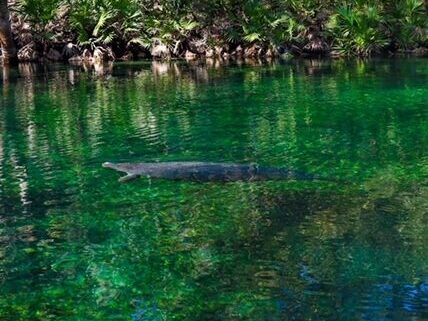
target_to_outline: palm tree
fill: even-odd
[[[8,0],[0,0],[0,45],[2,49],[3,59],[3,63],[10,63],[16,59],[16,49],[11,30],[9,13],[8,6]]]

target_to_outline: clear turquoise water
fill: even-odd
[[[140,321],[163,320],[397,320],[428,321],[428,59],[392,59],[363,61],[303,61],[256,64],[151,63],[115,64],[111,72],[58,65],[22,65],[17,69],[3,70],[0,97],[0,320],[125,320]],[[299,181],[243,183],[199,183],[141,179],[128,184],[118,184],[119,174],[99,166],[106,161],[169,161],[173,160],[254,163],[272,166],[283,166],[347,180],[342,183]]]

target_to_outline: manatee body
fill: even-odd
[[[154,178],[160,178],[174,180],[184,180],[204,182],[218,181],[221,182],[246,181],[279,180],[285,180],[289,179],[300,180],[308,180],[321,179],[317,175],[313,175],[284,168],[265,167],[252,164],[237,164],[221,163],[199,162],[173,162],[151,163],[115,163],[105,162],[102,167],[113,169],[128,174],[118,180],[124,182],[143,176]]]

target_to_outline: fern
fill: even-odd
[[[96,25],[95,26],[92,33],[93,35],[93,36],[97,37],[99,33],[100,29],[102,29],[108,21],[109,19],[113,17],[113,13],[112,11],[102,12],[101,14]]]
[[[244,40],[248,42],[262,41],[263,39],[260,33],[254,32],[249,34],[248,34],[243,37]]]

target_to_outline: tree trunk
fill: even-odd
[[[12,62],[16,60],[16,53],[17,55],[15,44],[13,40],[10,23],[10,19],[8,7],[8,0],[0,0],[0,45],[2,49],[3,62],[8,63]]]

